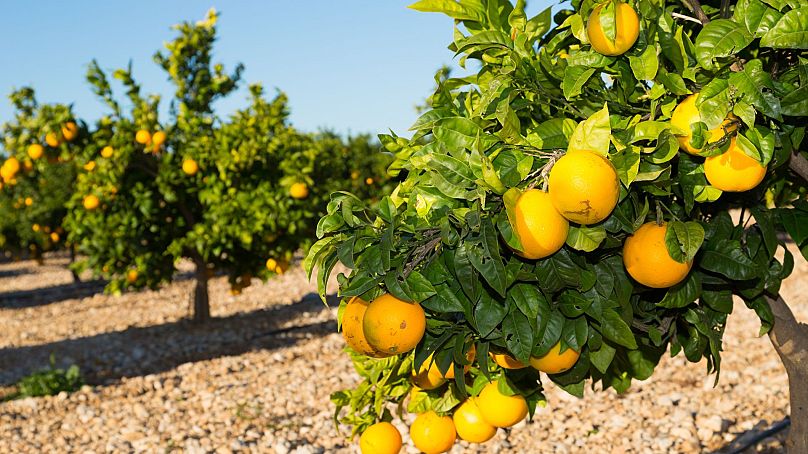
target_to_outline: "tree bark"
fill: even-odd
[[[775,318],[773,327],[769,334],[770,339],[787,371],[789,382],[791,425],[787,441],[787,452],[795,454],[808,453],[808,325],[798,322],[790,309],[783,299],[779,296],[775,298],[767,298]]]
[[[69,264],[72,265],[76,262],[76,252],[75,245],[71,244],[70,249],[70,257]],[[80,277],[73,268],[69,266],[69,267],[74,283],[80,283],[81,281]]]
[[[210,310],[208,290],[208,282],[207,265],[200,255],[193,258],[196,265],[195,276],[195,287],[192,298],[192,322],[197,323],[201,323],[210,319]]]

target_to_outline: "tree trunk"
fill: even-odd
[[[210,319],[210,309],[208,291],[208,282],[207,265],[200,256],[194,260],[196,265],[195,276],[195,287],[192,299],[192,321],[195,323],[201,323]]]
[[[774,324],[769,336],[772,343],[786,369],[789,378],[790,412],[791,425],[787,441],[787,452],[795,454],[808,453],[808,325],[798,322],[790,309],[783,299],[779,296],[775,299],[770,297],[768,300],[775,317]]]
[[[71,244],[70,249],[70,258],[69,265],[73,265],[75,263],[76,259],[76,252],[75,245]],[[71,272],[74,283],[79,283],[82,281],[81,280],[78,274],[72,267],[73,266],[69,266],[70,272]]]

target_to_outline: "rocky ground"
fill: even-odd
[[[241,296],[231,297],[225,277],[211,281],[214,321],[196,328],[184,321],[192,282],[185,279],[160,290],[114,296],[104,295],[98,282],[73,285],[63,259],[50,258],[43,267],[30,262],[0,264],[0,397],[14,391],[12,384],[20,377],[46,365],[52,352],[60,364],[79,364],[89,384],[74,394],[0,403],[0,453],[51,452],[249,452],[306,453],[359,452],[334,429],[329,393],[352,385],[356,379],[335,326],[335,311],[324,308],[299,268],[267,284],[248,287]],[[709,452],[725,448],[741,435],[761,430],[783,419],[788,413],[787,378],[767,338],[757,338],[759,321],[743,304],[737,304],[726,332],[721,379],[717,388],[702,364],[689,364],[681,357],[664,359],[653,377],[620,396],[611,391],[590,393],[582,401],[550,387],[547,407],[538,411],[533,421],[501,432],[488,444],[474,448],[459,442],[452,452],[621,453]],[[798,256],[796,270],[781,292],[801,320],[808,320],[808,264]],[[747,452],[782,452],[782,434]]]

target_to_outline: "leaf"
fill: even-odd
[[[702,292],[701,280],[697,272],[690,272],[685,280],[668,289],[667,293],[657,305],[660,307],[675,309],[673,308],[682,308],[687,306],[698,299]]]
[[[491,298],[488,294],[484,292],[479,302],[475,305],[474,312],[475,320],[480,336],[484,338],[491,334],[493,331],[505,317],[508,311],[506,306]]]
[[[621,182],[627,187],[636,180],[639,173],[640,163],[641,157],[640,152],[640,148],[636,146],[627,146],[620,151],[611,155],[610,160],[614,166]],[[678,151],[678,142],[677,149]]]
[[[704,291],[701,296],[701,300],[709,307],[714,310],[721,313],[730,314],[733,308],[733,303],[732,292],[729,290],[721,290],[717,291]]]
[[[482,128],[473,121],[463,117],[448,117],[438,121],[433,129],[434,136],[437,141],[444,144],[449,150],[469,149],[473,149],[474,144],[479,136],[485,150],[498,140],[484,132]]]
[[[737,22],[744,24],[749,32],[757,37],[763,37],[782,16],[780,12],[769,6],[759,0],[740,0],[736,5],[733,15],[733,19]]]
[[[539,311],[540,305],[547,305],[549,304],[536,286],[524,283],[519,283],[510,288],[507,295],[508,301],[513,303],[528,319],[535,320],[539,315]]]
[[[564,78],[562,84],[562,88],[565,98],[570,99],[580,94],[583,87],[595,71],[595,69],[582,66],[566,66],[564,73]]]
[[[536,270],[539,280],[546,291],[553,292],[567,286],[572,287],[578,287],[581,282],[581,269],[572,261],[568,252],[563,248],[551,256],[537,262]]]
[[[629,56],[629,63],[635,77],[639,80],[652,80],[655,78],[659,68],[659,61],[655,46],[652,44],[647,47],[640,56]]]
[[[704,251],[699,262],[700,268],[709,271],[720,274],[730,279],[737,280],[746,280],[758,277],[760,273],[755,264],[743,251],[738,240],[728,240],[716,242],[713,249]]]
[[[705,25],[696,38],[695,47],[696,57],[700,66],[708,70],[716,69],[718,67],[714,63],[714,59],[733,55],[743,49],[751,43],[754,37],[745,27],[729,19],[716,19]]]
[[[409,8],[423,12],[432,12],[443,13],[456,20],[469,20],[479,22],[483,22],[484,18],[484,12],[467,4],[470,2],[458,2],[454,0],[421,0],[413,4],[409,5]]]
[[[604,337],[616,343],[635,350],[637,346],[635,338],[629,327],[621,317],[619,313],[612,309],[604,309],[600,320],[601,326],[601,331]]]
[[[535,147],[543,150],[560,149],[566,149],[568,145],[568,139],[571,135],[575,126],[571,119],[554,118],[539,124],[533,129],[529,131],[527,139],[530,144]]]
[[[570,225],[568,235],[565,243],[574,249],[586,252],[591,252],[598,248],[598,247],[606,237],[606,231],[603,226],[589,227],[584,226],[578,227]]]
[[[590,351],[589,356],[590,362],[595,366],[597,370],[604,374],[606,373],[615,355],[616,349],[605,342],[603,342],[600,349],[595,351]]]
[[[761,47],[783,48],[792,49],[808,49],[808,6],[804,6],[790,10],[786,13],[777,22],[763,37],[760,42]]]
[[[607,158],[609,149],[611,130],[609,118],[608,106],[605,103],[603,109],[593,114],[588,118],[577,125],[570,139],[567,151],[584,150],[592,151],[601,155]]]
[[[526,364],[529,362],[534,343],[533,330],[527,317],[519,311],[512,308],[508,315],[504,319],[502,323],[502,329],[508,350],[514,354],[516,359]]]
[[[674,221],[669,223],[665,236],[666,247],[671,258],[681,263],[686,263],[692,261],[704,241],[705,233],[704,229],[698,222],[692,221],[686,222]]]
[[[715,78],[703,87],[697,98],[696,105],[700,113],[701,121],[706,124],[707,129],[713,129],[718,127],[726,119],[731,103],[729,85],[728,80],[721,78]]]
[[[781,112],[780,101],[772,92],[775,88],[770,74],[763,69],[761,60],[755,59],[745,63],[743,71],[732,73],[729,78],[729,84],[734,87],[742,94],[742,98],[748,103],[758,108],[759,111],[768,117],[781,120]]]

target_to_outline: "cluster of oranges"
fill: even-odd
[[[158,131],[152,133],[145,129],[139,129],[135,135],[135,140],[137,143],[145,146],[148,152],[151,146],[151,153],[158,153],[161,149],[167,138],[166,132]]]

